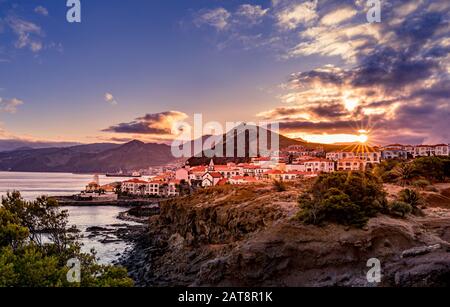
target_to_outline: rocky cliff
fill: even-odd
[[[323,227],[305,226],[294,218],[297,211],[297,198],[304,186],[290,186],[287,192],[276,193],[271,186],[239,187],[222,187],[204,190],[194,195],[162,203],[160,215],[150,218],[150,232],[143,234],[135,248],[123,262],[139,286],[372,286],[367,280],[367,262],[371,257],[381,260],[383,279],[379,286],[445,286],[450,284],[450,254],[447,250],[450,237],[450,215],[448,211],[430,210],[425,217],[410,217],[403,220],[382,216],[372,219],[365,229],[352,229],[335,225]]]

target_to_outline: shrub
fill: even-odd
[[[287,190],[286,185],[284,182],[285,181],[279,180],[274,180],[273,183],[273,185],[276,191],[279,192],[283,192]]]
[[[398,182],[402,185],[408,185],[413,179],[417,177],[417,171],[414,164],[410,163],[406,162],[408,163],[401,163],[396,166],[391,172],[392,175],[396,177],[397,181]]]
[[[411,184],[415,187],[418,188],[423,189],[432,184],[427,180],[425,179],[420,179],[415,181]]]
[[[421,214],[421,210],[418,207],[424,204],[424,200],[423,198],[418,191],[409,189],[405,189],[401,191],[400,191],[398,196],[398,200],[402,202],[404,202],[408,204],[412,207],[412,213],[418,215],[416,214]]]
[[[413,163],[417,173],[426,178],[433,180],[443,180],[445,176],[444,167],[444,159],[440,157],[420,157],[422,158],[415,159]]]
[[[404,202],[410,205],[414,208],[416,208],[424,204],[424,202],[423,198],[418,191],[410,189],[405,189],[399,192],[399,200]]]
[[[383,190],[382,184],[377,177],[368,172],[337,172],[329,174],[323,174],[319,176],[311,189],[306,193],[302,195],[299,201],[301,210],[297,217],[306,223],[319,225],[328,222],[359,227],[363,226],[367,223],[368,219],[383,211],[387,211],[387,207],[386,194]]]
[[[411,213],[413,209],[412,206],[404,202],[400,201],[393,201],[389,206],[391,214],[398,216],[404,217],[408,214]]]
[[[127,272],[124,268],[97,264],[94,254],[86,254],[81,252],[81,248],[77,241],[77,237],[68,229],[67,212],[60,210],[57,203],[53,200],[43,197],[31,202],[24,201],[18,192],[8,193],[6,197],[2,197],[2,206],[0,206],[0,287],[60,287],[65,286],[69,287],[80,286],[84,287],[113,286],[132,286],[134,282],[127,276]],[[67,261],[73,257],[81,261],[81,284],[69,284],[66,277],[68,270]]]

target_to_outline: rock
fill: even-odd
[[[446,285],[450,279],[450,255],[439,245],[428,245],[441,229],[450,229],[450,220],[439,219],[430,229],[421,224],[421,220],[397,219],[381,215],[371,220],[366,230],[334,225],[319,227],[302,224],[293,217],[297,211],[296,197],[292,197],[292,202],[276,206],[278,194],[264,191],[248,192],[248,198],[231,193],[225,189],[211,196],[214,190],[205,190],[200,195],[162,202],[160,215],[150,218],[147,231],[133,234],[135,245],[120,263],[126,267],[139,286],[207,286],[256,287],[291,286],[360,287],[375,286]],[[367,262],[372,257],[382,261],[382,284],[369,284],[366,278]],[[442,231],[441,237],[449,236],[447,231]]]
[[[94,227],[89,227],[85,230],[88,232],[97,232],[112,231],[113,229],[97,226],[92,226]]]
[[[437,245],[426,246],[413,248],[408,250],[403,251],[401,255],[402,258],[414,257],[427,254],[437,250],[441,248],[441,245],[439,244],[435,244]]]

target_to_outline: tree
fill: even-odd
[[[401,163],[396,166],[392,171],[392,174],[396,177],[398,182],[403,186],[404,186],[410,183],[417,175],[416,166],[412,163],[407,162],[405,163]]]
[[[360,227],[364,226],[367,222],[369,218],[374,216],[380,212],[387,211],[387,205],[386,194],[383,190],[381,181],[375,176],[369,172],[336,172],[329,174],[321,174],[317,179],[310,190],[302,195],[299,200],[300,210],[298,217],[306,223],[319,225],[325,222],[329,222]]]
[[[440,181],[444,179],[445,175],[444,164],[444,159],[440,157],[423,157],[416,159],[413,163],[417,173],[424,177],[432,180],[436,180]]]
[[[287,190],[286,185],[283,180],[274,180],[273,183],[273,185],[276,191],[279,192],[283,192]]]
[[[395,201],[390,204],[390,210],[392,214],[400,216],[403,218],[408,214],[412,212],[412,208],[411,205],[401,201]]]
[[[124,268],[97,264],[94,254],[88,254],[82,253],[76,235],[72,235],[67,227],[68,213],[59,209],[57,202],[45,197],[40,198],[32,202],[24,201],[18,192],[13,192],[2,198],[2,205],[0,209],[0,287],[60,287],[65,286],[69,287],[78,286],[132,286],[133,282],[128,276]],[[74,258],[79,259],[82,264],[82,282],[78,284],[68,283],[66,276],[69,269],[66,265],[67,261]]]
[[[401,191],[400,191],[398,196],[398,200],[405,203],[410,205],[413,209],[413,213],[416,214],[420,213],[419,205],[420,206],[424,204],[424,200],[420,193],[418,191],[410,189],[405,189]]]

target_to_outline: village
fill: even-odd
[[[78,197],[82,199],[114,201],[121,197],[142,197],[165,198],[178,196],[188,190],[224,185],[242,185],[278,181],[291,181],[316,177],[321,173],[329,173],[337,171],[363,171],[372,168],[383,160],[398,159],[402,160],[413,159],[420,157],[439,156],[449,156],[449,144],[427,145],[410,145],[392,144],[384,147],[356,146],[351,148],[338,151],[325,152],[323,147],[309,148],[299,145],[293,145],[277,152],[272,152],[270,157],[259,157],[251,158],[249,163],[228,163],[224,165],[216,165],[212,158],[208,165],[192,166],[187,162],[180,167],[163,168],[158,174],[144,178],[133,178],[125,181],[112,184],[100,185],[98,176],[94,176],[94,181],[88,184],[85,190]]]

